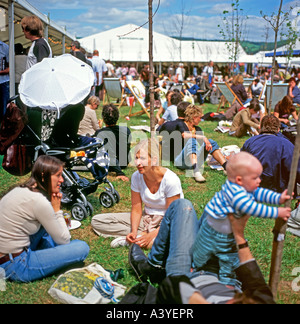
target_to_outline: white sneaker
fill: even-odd
[[[119,237],[115,239],[111,242],[111,247],[114,248],[120,247],[129,246],[129,244],[126,239],[126,237]]]
[[[199,171],[195,172],[194,173],[194,177],[195,181],[201,183],[205,183],[206,181],[206,180]]]

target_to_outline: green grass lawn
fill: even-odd
[[[99,237],[93,231],[90,224],[91,218],[82,221],[82,225],[78,230],[72,231],[72,238],[86,241],[90,247],[90,253],[86,261],[87,265],[95,262],[110,270],[124,269],[125,277],[118,283],[125,285],[128,289],[138,283],[128,264],[128,247],[112,249],[110,245],[112,239]],[[0,303],[7,304],[53,304],[57,303],[47,292],[56,279],[57,275],[37,282],[24,284],[6,282],[6,292],[0,292]],[[206,204],[221,187],[226,179],[222,172],[211,171],[206,164],[204,176],[208,181],[204,184],[198,184],[191,178],[185,177],[185,173],[171,166],[171,170],[177,173],[181,180],[185,198],[192,202],[199,217],[200,217]],[[271,257],[274,221],[251,218],[247,227],[247,236],[252,251],[259,264],[266,279],[268,281]],[[280,284],[278,292],[278,303],[300,304],[299,292],[292,291],[292,283],[296,278],[292,276],[293,269],[300,267],[300,239],[287,233],[283,258]],[[94,208],[94,214],[98,214],[110,212],[130,212],[130,184],[115,180],[114,174],[110,174],[109,179],[120,193],[121,199],[120,203],[108,210],[100,206],[98,199],[100,193],[104,190],[104,186],[99,186],[98,191],[88,197]],[[212,138],[217,141],[220,147],[235,144],[241,147],[247,138],[240,139],[232,138],[227,135],[214,132],[217,122],[202,122],[201,126],[208,138]],[[129,112],[129,107],[122,107],[120,111],[121,115],[119,122],[130,125],[151,125],[147,115],[132,117],[129,122],[125,118]],[[22,182],[27,177],[21,178],[13,177],[0,169],[0,195],[13,185]],[[216,111],[216,107],[207,103],[204,107],[205,112]],[[125,172],[129,179],[136,168],[131,165]],[[139,111],[141,107],[137,106],[134,110]],[[101,109],[97,113],[101,117]]]

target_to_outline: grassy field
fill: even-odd
[[[82,222],[82,226],[78,230],[72,231],[72,238],[86,241],[90,247],[90,253],[86,261],[86,265],[95,262],[110,270],[124,269],[125,277],[118,283],[125,285],[128,289],[138,283],[128,264],[128,247],[112,249],[110,245],[112,239],[99,237],[93,231],[90,225],[91,217]],[[48,291],[56,279],[57,275],[30,284],[6,283],[6,291],[0,293],[0,304],[54,304],[58,303],[49,296]],[[226,179],[222,172],[210,170],[206,164],[204,175],[208,182],[204,184],[198,184],[191,178],[186,178],[184,173],[171,166],[170,169],[177,173],[181,180],[185,197],[191,201],[200,217],[207,202],[211,199],[215,192],[219,190]],[[300,267],[300,239],[288,233],[284,251],[281,275],[281,280],[278,293],[278,303],[300,304],[299,293],[292,290],[292,283],[296,278],[292,276],[293,269]],[[260,266],[265,277],[268,282],[273,237],[272,232],[274,221],[256,219],[252,218],[248,223],[247,234],[251,249]],[[88,197],[94,208],[94,214],[98,214],[110,212],[130,212],[130,184],[121,181],[117,181],[113,174],[109,174],[109,179],[120,193],[121,201],[108,211],[100,206],[98,199],[99,195],[104,188],[99,186],[98,191]],[[227,135],[214,132],[217,122],[202,122],[201,126],[208,138],[212,138],[217,141],[220,147],[235,144],[241,147],[247,138],[239,139],[231,138]],[[150,125],[149,118],[145,115],[133,117],[128,122],[125,118],[129,112],[129,107],[121,107],[120,123],[126,123],[130,126],[135,125]],[[27,179],[10,176],[1,168],[0,173],[0,193],[4,192],[11,186]],[[216,106],[208,104],[204,106],[205,112],[216,110]],[[136,169],[131,165],[125,172],[129,178]],[[98,109],[99,118],[102,110]],[[141,110],[137,106],[134,110]]]

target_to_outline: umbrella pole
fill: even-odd
[[[283,252],[285,238],[287,227],[287,223],[281,219],[277,219],[273,231],[274,236],[272,253],[269,283],[272,292],[275,299],[277,298],[277,292],[278,286],[280,279],[280,275]],[[292,197],[295,187],[299,161],[300,151],[300,117],[297,123],[297,133],[292,163],[289,182],[288,189],[288,194]],[[292,199],[285,203],[285,207],[291,207]]]

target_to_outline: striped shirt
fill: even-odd
[[[206,206],[205,210],[213,219],[225,219],[228,214],[235,214],[238,218],[246,215],[250,215],[255,217],[276,219],[278,216],[278,208],[265,205],[261,203],[275,205],[279,205],[281,195],[270,190],[269,189],[259,188],[252,193],[248,192],[242,187],[227,180],[223,186],[221,191],[216,194]]]

